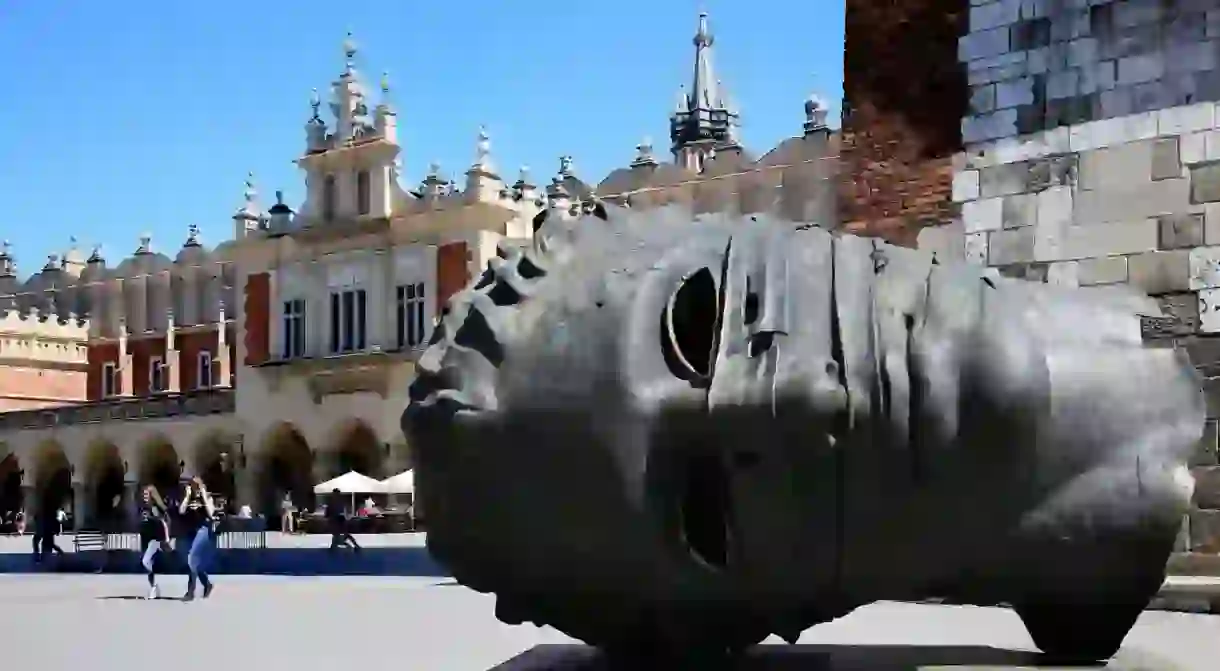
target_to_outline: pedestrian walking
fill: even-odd
[[[49,496],[43,499],[43,504],[37,516],[35,536],[35,552],[44,559],[54,553],[61,556],[65,553],[56,543],[55,539],[59,529],[59,522],[55,514],[59,507]]]
[[[143,489],[140,510],[140,531],[142,554],[141,563],[145,569],[149,590],[147,598],[152,601],[160,597],[156,576],[156,559],[159,552],[168,545],[169,537],[168,519],[169,511],[155,486],[149,485]]]
[[[326,512],[332,536],[329,552],[345,547],[349,547],[357,553],[361,551],[361,547],[350,532],[348,526],[348,522],[343,503],[343,496],[339,489],[335,488],[327,505]]]
[[[197,583],[203,585],[203,598],[208,598],[211,594],[214,586],[209,576],[208,571],[213,548],[213,525],[216,513],[214,501],[200,477],[195,477],[186,484],[178,511],[185,533],[191,544],[187,553],[188,585],[183,601],[194,601]]]
[[[295,530],[294,518],[295,508],[290,492],[286,492],[281,504],[281,532],[288,534],[292,534]]]

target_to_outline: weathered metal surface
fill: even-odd
[[[793,640],[804,629],[876,600],[949,596],[959,601],[1015,604],[1042,649],[1086,657],[1109,655],[1159,586],[1194,484],[1185,465],[1202,433],[1205,411],[1197,377],[1181,350],[1144,345],[1148,319],[1163,314],[1154,300],[1119,290],[1079,290],[982,275],[977,267],[937,264],[930,254],[761,218],[708,217],[695,222],[678,209],[639,214],[617,209],[579,218],[541,216],[533,250],[506,249],[473,286],[453,299],[420,363],[403,424],[417,451],[419,495],[429,526],[429,549],[468,587],[498,594],[497,616],[506,621],[548,624],[591,643],[619,650],[738,649],[774,633]]]

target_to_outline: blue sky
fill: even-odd
[[[266,207],[280,188],[295,208],[303,195],[303,179],[292,161],[302,150],[311,87],[323,91],[342,69],[342,36],[351,29],[360,47],[358,67],[374,92],[382,70],[388,70],[399,115],[406,186],[414,185],[434,160],[452,173],[463,172],[472,159],[479,124],[488,125],[495,159],[507,177],[525,163],[539,180],[554,174],[559,154],[573,154],[578,175],[592,181],[629,162],[641,137],[651,136],[660,152],[667,146],[667,117],[680,83],[689,82],[698,9],[707,9],[716,41],[716,68],[742,108],[744,144],[758,152],[800,131],[803,98],[813,92],[832,102],[834,119],[842,90],[843,3],[784,0],[647,0],[402,2],[350,5],[302,0],[184,2],[45,0],[0,3],[0,74],[5,92],[0,110],[0,234],[12,242],[23,275],[36,270],[75,235],[82,250],[100,243],[111,265],[135,250],[141,233],[152,234],[154,249],[172,253],[181,246],[189,224],[199,225],[209,245],[231,236],[230,216],[240,204],[245,174],[253,170]]]

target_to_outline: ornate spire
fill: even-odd
[[[674,152],[693,143],[727,144],[735,146],[734,128],[738,125],[738,113],[725,94],[723,85],[717,77],[713,66],[712,49],[715,41],[708,24],[708,14],[702,11],[699,15],[697,30],[693,40],[695,55],[690,91],[680,94],[676,110],[671,117],[670,135]]]

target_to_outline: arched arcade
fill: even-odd
[[[145,440],[138,449],[137,481],[140,486],[153,485],[164,497],[173,490],[178,487],[184,464],[172,442],[163,435],[157,434]]]
[[[21,463],[15,454],[7,453],[4,447],[0,445],[0,518],[6,522],[13,519],[16,513],[24,508],[24,474]]]
[[[129,502],[126,482],[129,465],[123,460],[119,448],[113,443],[99,438],[86,449],[84,484],[85,488],[84,525],[92,527],[111,528],[121,525],[126,517],[126,507]]]
[[[47,440],[38,445],[34,450],[33,477],[33,491],[23,502],[27,517],[52,514],[60,508],[70,512],[74,511],[78,502],[72,489],[72,477],[76,472],[63,446],[54,440]],[[30,482],[31,478],[28,472],[25,476],[25,482]]]
[[[239,436],[217,429],[203,436],[195,446],[193,452],[193,462],[194,474],[199,476],[211,492],[219,499],[218,504],[232,512],[237,496],[237,469],[245,466],[245,453]]]
[[[315,504],[313,492],[313,453],[303,434],[292,425],[285,422],[277,425],[266,435],[259,450],[258,485],[260,511],[267,515],[269,524],[278,524],[280,504],[285,494],[289,494],[298,509],[312,509]]]
[[[385,472],[385,466],[388,456],[388,447],[380,441],[375,431],[364,421],[353,419],[342,423],[337,428],[322,455],[322,477],[327,479],[336,477],[350,471],[354,471],[379,480],[392,474]]]

